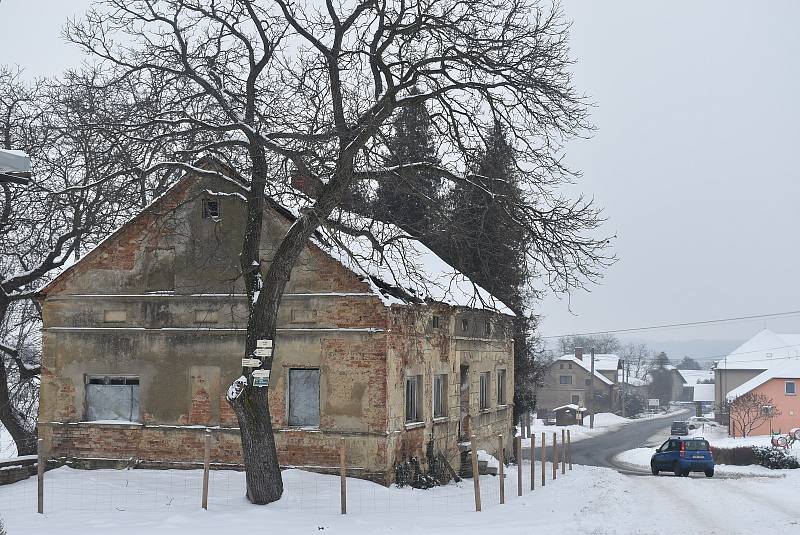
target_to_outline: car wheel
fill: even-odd
[[[706,477],[710,478],[714,476],[714,470],[712,469],[710,470],[706,470],[705,473]]]
[[[690,473],[690,471],[691,470],[687,469],[682,473],[682,477],[688,477]]]
[[[672,470],[673,472],[676,477],[680,477],[682,475],[682,471],[678,462],[677,461],[673,463]]]
[[[654,463],[651,463],[651,471],[652,475],[657,476],[659,475],[659,469],[657,468],[656,467]]]

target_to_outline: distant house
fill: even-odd
[[[800,356],[800,333],[777,333],[768,329],[764,329],[738,347],[732,352],[716,363],[714,370],[715,398],[715,405],[719,409],[727,394],[769,369],[790,359]],[[717,410],[717,420],[723,423],[727,423],[726,417],[721,411]]]
[[[683,379],[683,387],[682,394],[680,398],[681,401],[694,401],[694,391],[697,384],[704,384],[713,383],[714,377],[714,370],[684,370],[678,369],[677,371]]]
[[[771,399],[777,415],[771,418],[752,430],[749,434],[756,435],[765,435],[775,431],[785,433],[791,429],[800,426],[800,398],[797,393],[800,386],[800,358],[791,358],[771,367],[727,393],[727,399],[731,401],[738,397],[750,392],[764,395]]]
[[[575,348],[575,355],[564,355],[550,364],[541,387],[537,392],[537,407],[541,410],[550,410],[567,405],[575,405],[581,407],[588,407],[591,381],[591,357],[583,352],[582,348]],[[595,412],[609,412],[617,409],[619,405],[619,389],[618,378],[621,367],[621,360],[615,355],[604,354],[595,356],[594,388],[595,394]]]
[[[655,369],[648,372],[648,382],[650,383],[648,389],[648,397],[655,399],[659,399],[660,405],[665,405],[673,401],[687,400],[684,395],[684,388],[685,380],[680,371],[672,365],[667,365]]]

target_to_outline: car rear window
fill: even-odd
[[[686,446],[685,447],[686,450],[703,451],[709,451],[709,445],[707,441],[703,440],[689,440],[685,442]]]

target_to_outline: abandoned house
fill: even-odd
[[[212,462],[241,465],[241,452],[236,418],[224,397],[229,384],[240,375],[248,308],[238,262],[246,211],[237,185],[222,178],[201,178],[191,173],[42,289],[39,296],[43,312],[43,359],[39,430],[52,456],[98,464],[100,460],[136,461],[152,467],[202,461],[205,429],[213,432]],[[442,455],[458,472],[464,441],[474,434],[480,448],[496,452],[499,433],[511,444],[514,369],[510,310],[417,242],[407,251],[414,273],[399,265],[378,265],[359,261],[321,229],[295,265],[280,308],[269,399],[281,465],[327,471],[338,470],[338,446],[345,438],[349,474],[391,484],[398,464],[415,457],[426,467],[429,454]],[[299,209],[271,198],[265,213],[262,249],[264,266]],[[352,242],[362,259],[370,243]],[[422,274],[428,284],[415,283]]]

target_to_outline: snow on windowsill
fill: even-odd
[[[450,421],[449,417],[445,416],[441,417],[435,417],[433,420],[434,425],[446,423]]]
[[[405,429],[408,430],[416,429],[421,428],[425,426],[425,422],[410,422],[405,424]]]
[[[134,426],[143,426],[144,424],[140,422],[129,421],[121,420],[89,420],[85,421],[80,421],[75,423],[78,424],[104,425],[111,425]]]

